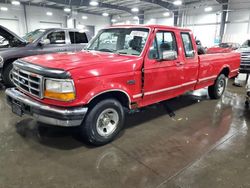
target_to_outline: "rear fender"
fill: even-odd
[[[224,71],[228,69],[228,74],[224,76],[230,77],[228,76],[230,76],[230,71],[231,69],[229,65],[224,65],[220,70],[220,72],[218,74],[219,77],[219,74],[223,73]]]

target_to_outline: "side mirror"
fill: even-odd
[[[177,52],[175,51],[163,51],[162,54],[162,59],[160,60],[164,60],[168,61],[177,59]]]
[[[39,44],[41,46],[47,45],[50,44],[50,40],[48,39],[44,39],[40,41]]]

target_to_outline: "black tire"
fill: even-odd
[[[108,99],[101,101],[94,106],[89,112],[85,118],[85,119],[81,127],[81,132],[84,137],[89,143],[93,145],[98,146],[104,145],[112,141],[122,129],[124,124],[125,114],[122,106],[120,102],[114,99]],[[113,132],[107,129],[105,126],[107,127],[114,126]],[[113,117],[119,117],[118,121],[111,120],[112,118]],[[105,114],[107,114],[107,120],[103,117],[106,117]],[[110,134],[107,133],[110,131]],[[112,117],[111,113],[113,113]],[[104,124],[108,123],[108,125]],[[105,128],[106,129],[106,133],[105,132]],[[102,135],[104,134],[108,135]]]
[[[217,78],[214,84],[214,85],[208,87],[208,93],[210,98],[213,99],[217,99],[221,98],[221,97],[223,94],[225,90],[226,86],[226,76],[224,74],[220,74]]]
[[[245,103],[245,108],[248,109],[249,109],[249,105],[250,105],[248,100],[246,100]]]
[[[10,63],[6,65],[3,70],[2,74],[2,78],[5,86],[8,87],[13,87],[15,86],[12,81],[11,78],[11,72],[13,68],[13,64],[11,63]]]

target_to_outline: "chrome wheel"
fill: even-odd
[[[221,79],[219,82],[218,87],[218,94],[220,97],[223,93],[225,88],[225,80]]]
[[[116,129],[119,122],[119,117],[118,113],[115,109],[111,108],[107,108],[109,109],[106,109],[101,113],[97,119],[97,121],[96,125],[97,131],[100,136],[107,137],[113,134]]]

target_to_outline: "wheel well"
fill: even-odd
[[[5,69],[8,64],[15,61],[16,60],[18,59],[16,58],[11,58],[13,59],[8,59],[4,61],[3,70]]]
[[[129,96],[125,93],[121,91],[112,91],[104,93],[103,93],[97,96],[90,100],[89,104],[88,105],[89,107],[93,107],[95,105],[99,102],[105,99],[112,98],[113,98],[119,101],[122,105],[123,106],[129,108],[130,108],[130,100]]]
[[[227,78],[229,75],[230,71],[228,67],[227,67],[223,69],[220,74],[224,74]]]

